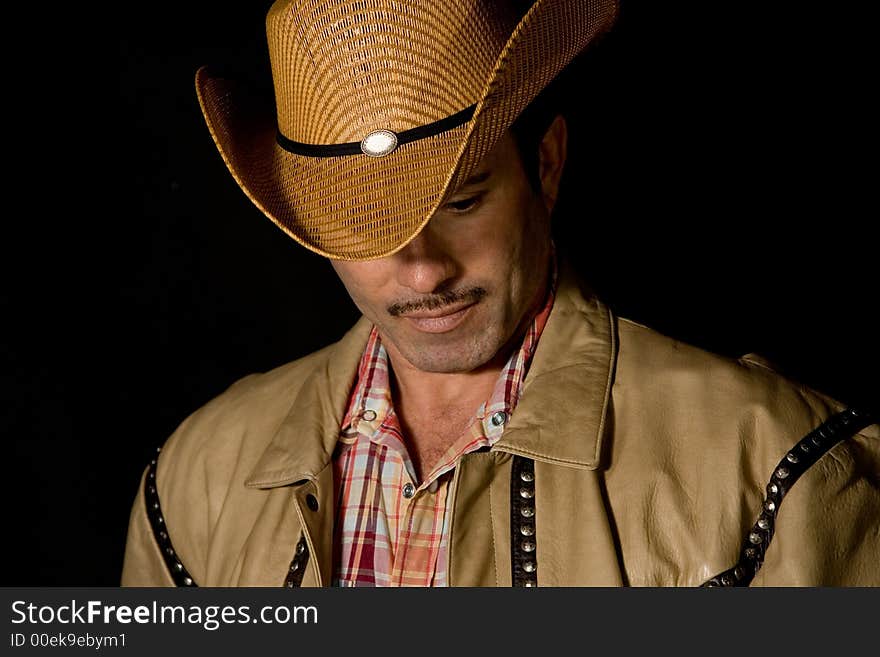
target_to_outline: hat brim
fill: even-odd
[[[500,54],[470,121],[453,129],[399,146],[393,153],[380,158],[362,154],[333,157],[314,157],[290,153],[278,145],[274,103],[245,89],[241,83],[203,68],[196,73],[196,90],[210,132],[233,177],[256,206],[293,239],[318,254],[339,260],[368,260],[388,256],[403,248],[417,235],[450,192],[454,191],[470,174],[527,105],[586,45],[613,23],[617,9],[616,0],[537,0],[516,27]]]

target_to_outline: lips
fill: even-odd
[[[466,304],[454,306],[447,306],[439,309],[411,312],[401,316],[410,323],[418,330],[428,333],[441,333],[448,332],[456,328],[466,317],[477,302],[470,302]]]

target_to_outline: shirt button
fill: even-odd
[[[403,496],[408,499],[412,498],[415,493],[415,486],[409,482],[404,485],[403,490]]]
[[[495,413],[491,417],[491,424],[496,427],[500,427],[505,423],[506,419],[506,413],[500,411]]]

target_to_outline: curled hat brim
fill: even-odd
[[[291,153],[278,145],[275,108],[271,100],[248,90],[242,83],[203,67],[196,73],[196,88],[201,108],[212,136],[231,174],[254,204],[293,239],[318,254],[339,260],[367,260],[388,256],[404,247],[417,235],[446,197],[468,177],[528,103],[592,40],[611,26],[617,13],[617,0],[537,0],[516,26],[502,50],[476,104],[472,120],[450,130],[401,145],[384,158],[359,154],[336,157],[313,157]]]

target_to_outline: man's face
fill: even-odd
[[[549,220],[562,163],[547,160],[564,159],[565,126],[561,118],[550,128],[541,146],[542,193],[537,193],[528,182],[514,141],[508,132],[484,159],[469,180],[433,216],[417,237],[399,252],[384,258],[364,262],[330,261],[360,311],[376,325],[396,368],[399,355],[416,369],[429,372],[470,372],[506,355],[506,347],[532,317],[545,295],[551,245]],[[561,150],[551,143],[547,139],[562,139]]]

